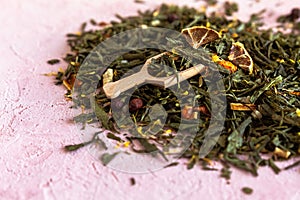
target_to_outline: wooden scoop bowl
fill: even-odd
[[[205,70],[206,66],[199,64],[173,75],[166,77],[155,77],[149,74],[148,72],[148,68],[152,60],[161,57],[165,52],[149,59],[148,59],[140,71],[134,74],[124,78],[117,81],[108,83],[103,86],[103,89],[107,97],[111,99],[114,98],[118,97],[121,93],[139,85],[143,83],[154,84],[152,85],[162,86],[163,88],[167,88],[187,79],[188,79],[200,73]]]

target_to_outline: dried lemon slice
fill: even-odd
[[[249,74],[252,74],[253,72],[253,61],[251,57],[245,48],[243,44],[239,42],[235,42],[234,44],[233,42],[228,58],[232,63],[236,65],[249,72]]]
[[[212,29],[208,28],[204,26],[194,26],[194,27],[182,29],[181,33],[185,36],[188,43],[196,49],[203,45],[213,41],[219,38],[220,38],[220,34],[216,31]]]

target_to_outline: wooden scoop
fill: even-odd
[[[206,67],[205,65],[199,64],[193,67],[187,69],[176,74],[166,77],[155,77],[149,74],[148,71],[148,67],[153,59],[156,59],[162,56],[165,52],[163,53],[148,59],[142,68],[139,72],[119,80],[115,82],[111,82],[104,85],[103,89],[107,97],[111,99],[114,98],[118,97],[121,93],[130,89],[143,83],[154,84],[152,85],[162,86],[165,88],[167,88],[176,84],[182,81],[190,78],[202,72]]]

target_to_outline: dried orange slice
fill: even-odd
[[[233,42],[228,58],[232,63],[236,65],[249,72],[249,74],[252,74],[253,72],[253,61],[251,57],[245,48],[243,44],[239,42],[235,42],[234,44]]]
[[[204,26],[194,26],[192,27],[183,29],[181,32],[186,38],[187,42],[196,49],[203,45],[213,41],[219,38],[220,38],[220,34],[216,31],[212,29],[208,28]]]

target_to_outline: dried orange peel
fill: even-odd
[[[213,62],[214,62],[220,65],[231,72],[232,73],[236,72],[238,68],[237,67],[237,66],[232,63],[233,62],[223,60],[219,58],[215,53],[212,57]]]
[[[252,110],[256,109],[256,105],[255,104],[251,104],[235,103],[230,103],[230,106],[231,110],[240,111],[254,111]]]

